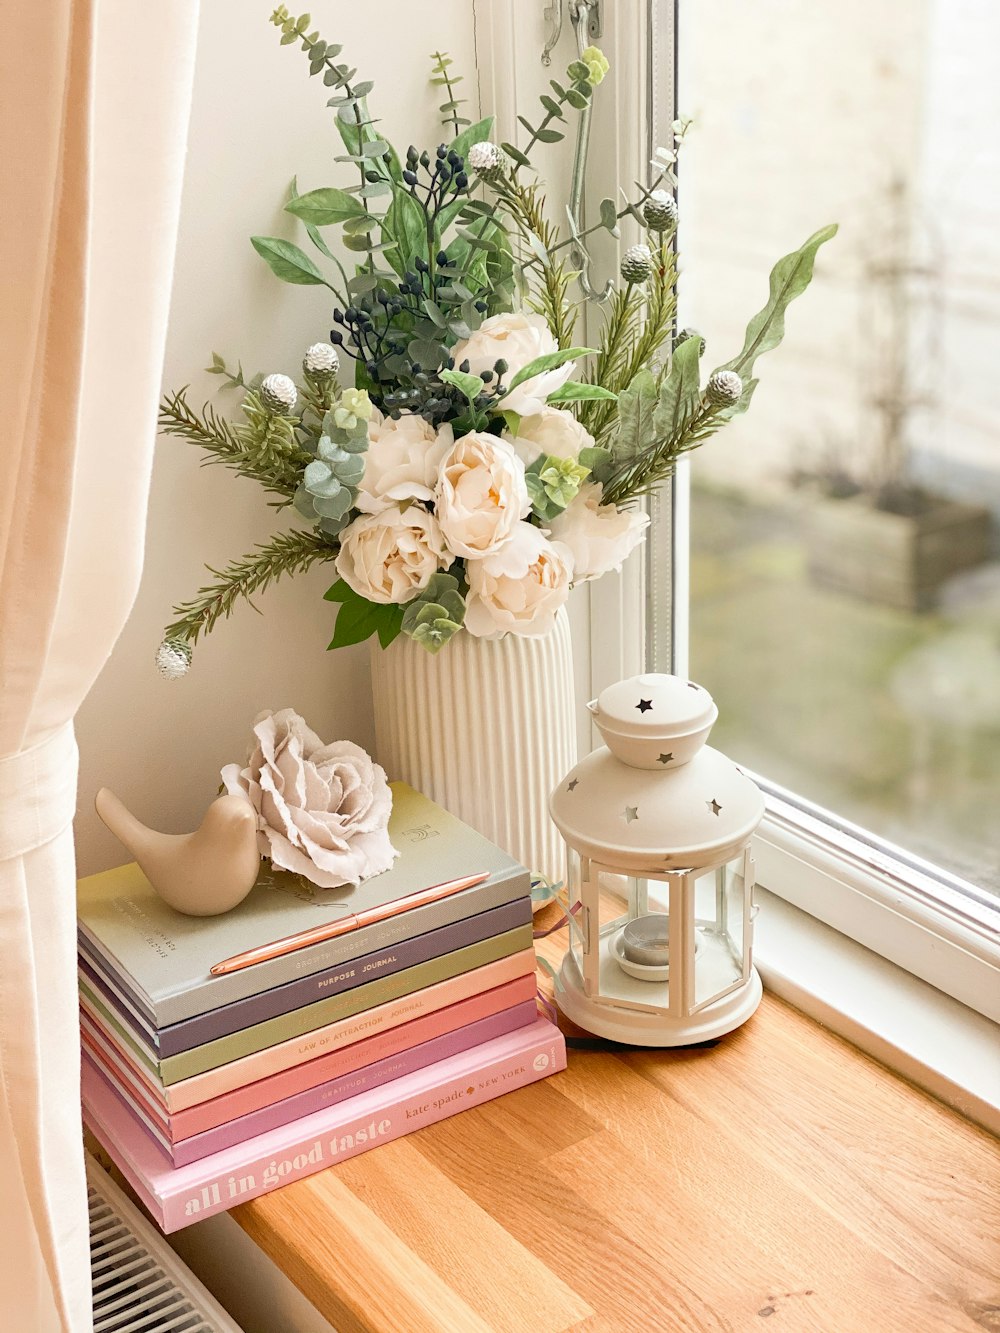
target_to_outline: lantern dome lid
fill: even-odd
[[[660,753],[668,753],[674,766],[688,762],[704,744],[718,715],[718,710],[709,692],[693,681],[665,673],[644,673],[608,686],[588,706],[605,743],[620,760],[642,768],[657,768]]]
[[[765,808],[761,791],[728,757],[705,745],[687,763],[654,771],[624,762],[603,746],[580,761],[552,793],[549,812],[564,838],[581,855],[625,871],[651,873],[709,867],[735,858],[762,820]]]

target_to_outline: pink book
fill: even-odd
[[[516,979],[535,975],[535,950],[526,949],[395,1000],[166,1087],[156,1077],[138,1058],[116,1030],[111,1031],[98,1012],[82,1001],[81,1012],[86,1014],[159,1102],[170,1112],[179,1111],[326,1055],[379,1032],[386,1031]]]
[[[535,1001],[535,977],[525,976],[324,1055],[323,1056],[183,1110],[171,1113],[86,1014],[82,1015],[81,1026],[85,1047],[170,1141],[176,1142],[202,1133],[405,1052],[417,1046],[521,1004]]]
[[[233,1147],[332,1105],[343,1102],[515,1030],[532,1024],[538,1015],[533,999],[450,1032],[445,1033],[398,1055],[394,1055],[341,1077],[188,1138],[174,1141],[137,1100],[86,1052],[84,1057],[108,1082],[166,1154],[174,1166],[185,1166],[225,1149]]]
[[[564,1036],[547,1020],[539,1018],[534,1023],[411,1074],[184,1167],[175,1167],[99,1074],[85,1061],[83,1075],[84,1118],[89,1127],[118,1165],[164,1232],[168,1233],[401,1136],[566,1068]]]

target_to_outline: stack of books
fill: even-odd
[[[565,1046],[558,1029],[537,1015],[529,879],[525,870],[492,844],[404,784],[395,783],[390,835],[401,854],[390,871],[346,890],[319,890],[298,877],[267,869],[242,905],[215,919],[185,917],[163,904],[134,863],[83,880],[79,884],[79,962],[85,1120],[164,1230],[170,1231],[565,1067]],[[382,918],[338,936],[220,975],[210,970],[223,960],[362,910]],[[476,872],[490,872],[481,884],[395,914],[380,912],[417,891]]]

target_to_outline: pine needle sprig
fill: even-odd
[[[620,329],[613,328],[614,310],[607,325],[603,349],[591,381],[619,393],[628,386],[639,372],[654,365],[660,352],[672,334],[676,310],[676,254],[668,244],[661,243],[655,275],[637,304],[628,311]],[[582,421],[599,444],[604,444],[617,419],[615,402],[597,400],[582,406],[589,409]]]
[[[330,560],[336,555],[337,547],[317,532],[301,530],[276,535],[253,552],[233,561],[223,571],[208,567],[209,573],[216,575],[216,581],[201,588],[195,598],[172,608],[176,618],[164,631],[164,639],[196,643],[200,635],[209,633],[220,619],[229,617],[238,601],[245,600],[253,607],[252,596],[265,590],[280,577],[301,573],[316,562]]]
[[[204,450],[209,455],[204,464],[220,464],[258,482],[266,492],[281,497],[274,507],[282,508],[291,502],[301,477],[301,467],[311,457],[299,448],[293,436],[290,449],[287,433],[282,427],[250,422],[244,427],[235,427],[206,402],[200,414],[189,404],[186,387],[165,396],[160,405],[158,422],[161,432],[184,439]],[[279,423],[283,418],[271,418]]]
[[[656,441],[645,451],[621,462],[606,480],[603,488],[602,503],[624,506],[651,492],[673,474],[677,461],[686,453],[692,451],[722,427],[728,419],[725,409],[715,407],[703,398],[672,435],[664,439]]]
[[[544,316],[559,348],[571,347],[577,311],[567,296],[569,286],[576,273],[565,262],[552,260],[550,252],[558,240],[558,232],[545,217],[544,200],[536,183],[526,186],[510,178],[497,186],[499,197],[524,240],[539,261],[539,267],[530,266],[524,269],[532,285],[529,307]]]

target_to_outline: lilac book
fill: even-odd
[[[163,1231],[168,1233],[462,1111],[481,1104],[566,1068],[565,1040],[559,1030],[544,1018],[527,1026],[493,1040],[186,1166],[176,1168],[113,1090],[86,1061],[83,1072],[83,1098],[86,1123],[122,1171]]]
[[[149,1102],[145,1104],[119,1081],[115,1080],[93,1054],[85,1050],[84,1057],[110,1084],[177,1167],[184,1166],[315,1112],[412,1073],[436,1062],[533,1023],[538,1016],[535,1000],[530,1000],[422,1043],[410,1049],[377,1061],[362,1068],[184,1139],[172,1141],[165,1120],[158,1118]]]
[[[99,962],[81,949],[80,969],[89,981],[124,1020],[140,1031],[155,1054],[165,1058],[302,1007],[330,995],[349,990],[380,976],[391,975],[531,922],[531,901],[527,895],[511,902],[367,954],[343,964],[289,982],[160,1029],[148,1024],[107,973],[99,972]]]

